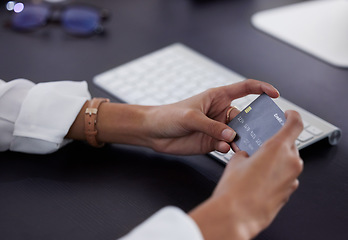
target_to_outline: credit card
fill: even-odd
[[[228,125],[236,131],[237,135],[234,141],[241,151],[246,151],[250,156],[254,153],[259,149],[259,147],[276,133],[277,133],[284,124],[286,119],[284,113],[269,96],[263,93],[235,117]]]

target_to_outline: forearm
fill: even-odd
[[[98,132],[96,138],[100,142],[116,143],[138,145],[151,147],[151,142],[149,138],[149,130],[147,125],[146,127],[146,121],[147,113],[150,107],[117,103],[102,103],[98,110],[97,122],[96,127]],[[87,101],[82,108],[65,138],[80,140],[85,140],[85,128],[84,124],[85,110],[87,108],[89,101]]]
[[[238,217],[236,210],[231,207],[231,201],[227,199],[223,200],[220,196],[220,198],[211,198],[204,202],[196,208],[189,213],[190,217],[194,220],[200,229],[205,240],[211,240],[218,239],[222,240],[226,239],[241,240],[247,240],[251,239],[253,235],[251,233],[252,231],[251,226],[246,226],[249,224],[244,224]]]

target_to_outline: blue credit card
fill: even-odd
[[[270,138],[277,132],[278,132],[285,122],[285,117],[284,113],[269,96],[265,94],[262,94],[249,105],[234,118],[228,125],[236,131],[237,135],[234,141],[241,151],[246,151],[250,156],[257,151],[262,144]]]

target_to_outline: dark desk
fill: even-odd
[[[94,2],[111,10],[112,16],[106,25],[108,31],[106,35],[83,39],[67,36],[59,26],[48,26],[31,34],[19,34],[0,27],[0,78],[7,80],[22,77],[38,82],[69,79],[74,80],[88,80],[93,96],[108,96],[91,83],[94,75],[175,42],[181,42],[222,64],[248,77],[267,81],[276,86],[284,97],[338,126],[343,130],[343,138],[338,146],[332,147],[324,140],[300,152],[305,162],[305,169],[300,178],[300,187],[269,228],[259,235],[256,239],[317,239],[348,239],[348,115],[347,110],[348,70],[336,68],[293,48],[254,29],[250,23],[250,16],[257,11],[299,1],[289,0],[260,0],[200,1],[178,0],[171,1],[155,0],[125,0],[101,1]],[[0,154],[0,239],[114,239],[124,234],[163,206],[176,205],[187,211],[208,197],[214,188],[225,167],[207,155],[184,157],[169,156],[155,153],[147,149],[115,145],[109,145],[102,149],[95,149],[76,141],[53,154],[43,156],[6,152]],[[3,8],[0,13],[1,23],[7,17]]]

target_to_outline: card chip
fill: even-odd
[[[248,106],[235,117],[228,125],[237,132],[237,136],[234,141],[240,150],[246,151],[250,156],[257,151],[260,146],[266,141],[274,135],[284,125],[285,121],[285,117],[284,113],[275,103],[269,96],[263,93]]]

